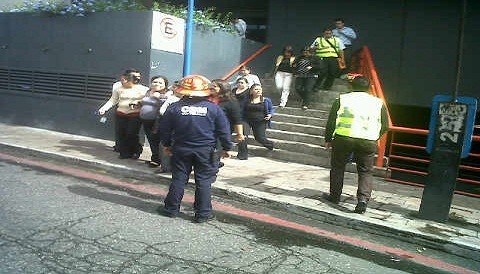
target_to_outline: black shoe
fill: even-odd
[[[359,201],[354,210],[355,214],[356,213],[362,214],[366,212],[367,206],[367,202],[363,201]]]
[[[202,223],[207,222],[215,218],[213,214],[210,215],[206,217],[199,217],[195,216],[194,218],[194,222],[197,223]]]
[[[156,168],[160,166],[160,164],[154,161],[150,161],[148,164],[148,166],[152,168]]]
[[[163,206],[159,206],[161,207],[158,207],[156,211],[161,215],[166,217],[173,218],[177,217],[178,214],[172,213],[165,210]]]
[[[140,155],[140,153],[135,153],[130,157],[133,159],[139,159]]]
[[[132,158],[132,156],[126,155],[119,155],[118,158],[121,159],[127,159]]]
[[[330,202],[334,204],[339,204],[340,200],[340,197],[336,197],[332,195],[326,195],[325,199]]]

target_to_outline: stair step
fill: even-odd
[[[308,134],[315,135],[324,135],[325,131],[325,128],[321,126],[316,126],[308,124],[300,123],[294,123],[282,122],[278,120],[274,122],[272,127],[279,130],[292,132],[295,133],[295,132]]]
[[[255,141],[251,135],[248,141],[250,154],[288,162],[292,162],[320,166],[329,167],[330,163],[330,151],[323,147],[324,141],[325,127],[331,106],[334,100],[340,96],[340,94],[348,92],[349,88],[346,81],[336,78],[331,90],[320,90],[313,92],[308,110],[302,110],[302,100],[294,88],[294,83],[292,83],[292,87],[286,108],[275,107],[276,112],[272,119],[272,128],[267,130],[267,137],[274,142],[276,148],[272,151],[268,150]],[[279,105],[281,93],[276,90],[274,80],[270,74],[269,76],[261,79],[264,95],[272,99],[274,105]],[[353,169],[351,164],[346,168]]]
[[[302,153],[288,151],[281,149],[275,149],[271,151],[263,147],[255,145],[248,145],[249,154],[257,156],[279,160],[286,162],[291,162],[311,165],[320,166],[329,166],[330,161],[329,157],[322,157],[315,155],[310,155]]]
[[[285,114],[308,117],[321,118],[325,119],[328,118],[329,111],[325,110],[312,109],[304,110],[300,108],[290,107],[286,107],[282,108],[278,107],[275,107],[275,115],[281,114]]]
[[[272,121],[272,127],[275,128],[278,121],[279,122],[297,124],[301,124],[320,127],[324,127],[326,125],[327,119],[325,118],[319,118],[307,116],[290,115],[290,114],[277,113],[273,116]]]
[[[269,138],[296,142],[307,143],[317,145],[323,145],[324,143],[324,136],[301,133],[295,132],[291,132],[273,129],[268,129],[267,132],[267,137]]]
[[[325,153],[321,155],[311,155],[300,153],[288,151],[280,149],[275,149],[271,151],[263,147],[256,145],[248,145],[249,155],[251,155],[273,159],[278,160],[284,162],[290,162],[304,164],[309,165],[320,166],[330,168],[330,152],[325,150]],[[386,175],[386,169],[374,167],[373,172],[374,176],[385,177]],[[357,172],[356,165],[353,161],[346,164],[346,171],[355,173]]]
[[[284,140],[279,139],[269,138],[269,140],[273,141],[275,149],[279,149],[292,152],[301,153],[309,155],[313,155],[319,157],[323,157],[328,156],[329,152],[323,146],[306,143]],[[253,136],[247,140],[249,145],[262,146],[261,144],[254,140]]]

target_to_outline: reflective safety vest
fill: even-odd
[[[340,95],[340,106],[337,112],[336,127],[334,133],[339,135],[344,136],[369,140],[378,140],[381,128],[381,111],[383,103],[380,99],[365,92],[352,92],[350,93]]]
[[[340,51],[338,38],[334,37],[328,39],[330,42],[334,47],[333,47],[328,43],[324,37],[319,37],[314,41],[314,45],[316,46],[316,55],[319,57],[339,57],[337,53],[338,52]],[[336,49],[337,51],[334,50]]]

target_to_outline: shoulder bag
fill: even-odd
[[[338,58],[337,59],[339,68],[341,69],[345,69],[346,67],[346,65],[344,59],[340,56],[338,51],[337,50],[337,49],[328,39],[324,38],[329,45],[334,49],[336,53]]]

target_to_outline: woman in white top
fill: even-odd
[[[98,111],[99,115],[104,115],[107,111],[115,105],[117,105],[116,116],[118,135],[118,149],[120,153],[119,158],[123,159],[130,158],[138,159],[141,152],[139,146],[139,132],[141,125],[139,114],[140,114],[140,102],[145,95],[146,91],[145,87],[138,84],[140,80],[139,76],[132,73],[123,75],[124,83],[119,87],[114,90],[111,97]]]

